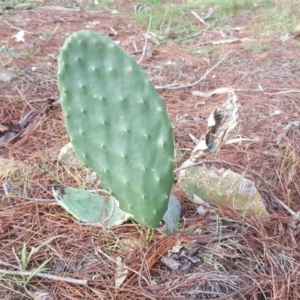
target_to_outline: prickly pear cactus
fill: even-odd
[[[100,179],[102,187],[106,189],[119,201],[121,210],[131,214],[136,221],[147,227],[157,227],[168,207],[168,202],[173,180],[173,169],[174,147],[171,127],[163,101],[159,96],[146,74],[138,65],[134,59],[108,38],[91,31],[79,31],[68,37],[61,51],[58,63],[58,85],[61,96],[61,104],[66,123],[66,127],[77,155],[84,165],[91,167]]]
[[[89,192],[84,190],[67,187],[65,188],[57,186],[53,186],[52,189],[55,198],[58,204],[66,210],[78,220],[85,223],[101,223],[108,226],[114,226],[119,225],[130,219],[130,215],[120,210],[117,206],[113,198],[105,198],[98,195]]]
[[[181,205],[179,201],[175,195],[171,194],[169,199],[168,208],[163,217],[164,224],[162,228],[158,228],[158,230],[162,233],[166,235],[170,235],[174,233],[174,232],[177,228],[180,220],[181,210]]]
[[[193,167],[185,170],[180,171],[179,178],[179,185],[187,194],[193,194],[210,203],[215,204],[224,204],[244,214],[249,215],[263,216],[268,215],[268,213],[259,193],[256,188],[253,182],[245,178],[240,174],[234,172],[228,169],[218,169],[213,166],[202,165],[202,166]]]

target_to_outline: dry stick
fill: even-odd
[[[197,13],[192,10],[191,12],[196,18],[198,20],[204,25],[208,26],[209,24],[206,23]]]
[[[49,198],[44,199],[36,198],[25,197],[19,196],[19,198],[21,198],[25,200],[31,201],[42,202],[46,202],[51,203],[58,202],[54,199],[49,199],[51,198],[47,199]]]
[[[58,6],[38,6],[40,7],[36,7],[35,9],[50,10],[57,10],[66,11],[75,12],[79,12],[81,11],[80,8],[69,8]],[[87,13],[90,11],[85,11],[85,13]]]
[[[233,38],[231,39],[224,39],[215,41],[207,42],[203,42],[199,44],[193,46],[193,48],[196,47],[204,45],[212,44],[213,45],[225,44],[241,42],[248,42],[252,41],[251,39],[247,38],[243,38],[241,39],[237,38]]]
[[[173,85],[175,84],[164,86],[155,86],[156,89],[171,89],[169,90],[181,89],[191,87],[196,85],[205,79],[209,74],[210,73],[219,65],[226,59],[229,53],[228,51],[222,58],[221,60],[208,70],[205,73],[200,79],[193,83],[188,84],[184,85]]]
[[[280,88],[262,88],[258,89],[235,89],[235,91],[244,92],[261,92],[268,95],[274,95],[290,93],[300,93],[300,90],[298,89]],[[277,91],[279,92],[266,92],[269,90]]]
[[[27,101],[31,104],[38,103],[43,103],[49,101],[47,100],[52,100],[55,101],[51,104],[54,105],[54,103],[58,102],[61,99],[58,97],[49,97],[51,98],[39,99],[35,99]]]
[[[65,277],[58,276],[49,274],[41,273],[37,273],[33,275],[36,277],[52,280],[65,282],[79,285],[88,286],[88,281],[86,280],[82,280]],[[33,272],[27,271],[12,271],[10,270],[0,269],[0,274],[9,275],[29,276],[33,276],[32,275]]]
[[[7,267],[11,267],[15,268],[15,266],[11,264],[5,262],[1,260],[0,261],[0,265],[3,265]]]
[[[144,45],[142,54],[138,62],[140,64],[145,54],[147,46],[148,41],[148,37],[151,26],[152,20],[152,15],[150,12],[150,15],[148,27],[146,34],[145,44]]]
[[[14,190],[10,190],[10,186],[9,188],[10,183],[8,182],[4,182],[3,185],[3,187],[6,197],[11,198],[13,198],[13,195],[10,194],[14,194],[16,195],[15,197],[21,198],[25,200],[31,201],[44,202],[56,202],[56,200],[54,199],[47,199],[31,198],[24,194],[19,192],[19,191]]]
[[[257,177],[266,187],[273,203],[276,202],[278,203],[286,209],[294,218],[299,219],[300,219],[299,213],[297,213],[290,209],[283,201],[276,197],[276,196],[272,190],[262,177],[257,173],[247,169],[244,167],[240,165],[221,160],[204,160],[199,162],[198,162],[188,166],[183,166],[174,170],[174,174],[182,170],[197,166],[199,166],[206,163],[219,163],[238,168],[243,170]]]
[[[32,34],[32,32],[25,30],[22,29],[13,25],[12,25],[6,21],[4,20],[2,21],[10,27],[17,30],[26,32]]]

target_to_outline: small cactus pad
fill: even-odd
[[[66,123],[66,127],[77,155],[84,165],[91,167],[100,179],[102,187],[108,190],[114,198],[118,200],[122,210],[132,215],[134,220],[147,227],[157,227],[168,207],[168,202],[173,180],[174,145],[171,125],[169,121],[163,101],[160,97],[144,71],[139,66],[134,59],[108,38],[91,31],[79,31],[68,37],[61,51],[58,63],[58,85],[61,96],[61,104]]]
[[[175,195],[171,194],[169,199],[168,208],[166,212],[163,217],[164,224],[162,228],[157,228],[160,232],[166,235],[170,235],[174,233],[174,232],[178,227],[180,219],[181,211],[181,205],[179,201]]]
[[[108,226],[114,226],[119,225],[130,219],[130,215],[122,211],[118,208],[114,199],[112,198],[105,198],[87,191],[73,188],[69,187],[64,188],[57,186],[53,186],[52,189],[55,198],[60,206],[61,206],[77,219],[81,222],[88,223],[101,223]]]
[[[246,215],[266,216],[268,213],[259,193],[254,184],[254,183],[240,174],[224,168],[218,169],[213,166],[202,165],[180,171],[179,176],[179,185],[182,189],[184,191],[189,194],[194,194],[210,204],[221,204],[226,205]]]

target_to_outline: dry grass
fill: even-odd
[[[16,197],[6,198],[1,185],[0,228],[0,270],[33,271],[49,259],[43,272],[66,278],[86,280],[88,285],[71,284],[63,281],[36,277],[3,275],[1,280],[0,299],[38,299],[37,292],[41,291],[49,294],[49,299],[279,299],[299,299],[300,253],[299,249],[300,231],[299,223],[291,227],[292,217],[281,208],[273,206],[263,186],[261,190],[271,216],[266,220],[245,217],[225,207],[216,207],[203,216],[197,215],[195,205],[188,202],[185,195],[174,187],[183,207],[183,217],[179,229],[184,232],[167,237],[133,224],[126,224],[113,229],[80,225],[73,220],[63,209],[52,202],[31,201]],[[200,84],[191,88],[159,91],[166,103],[174,129],[174,134],[178,153],[176,163],[177,168],[187,158],[193,146],[188,134],[198,137],[205,131],[206,119],[212,110],[224,101],[224,96],[218,95],[203,99],[192,95],[192,90],[210,91],[216,88],[229,86],[235,88],[241,103],[240,124],[233,135],[260,139],[258,141],[223,146],[217,157],[241,165],[260,174],[269,184],[275,193],[280,198],[295,212],[300,211],[300,128],[295,127],[286,132],[282,131],[288,122],[299,120],[300,105],[298,84],[300,59],[298,41],[292,39],[282,43],[277,37],[257,41],[268,46],[257,54],[249,43],[224,44],[214,48],[212,52],[200,55],[192,55],[190,51],[198,48],[200,42],[219,39],[215,30],[204,32],[202,38],[185,45],[179,45],[171,42],[157,48],[149,41],[154,50],[151,56],[143,60],[141,64],[156,85],[168,85],[175,80],[183,84],[196,81],[228,51],[230,56]],[[13,11],[4,19],[0,20],[1,40],[16,53],[30,53],[29,59],[2,54],[0,71],[9,70],[17,73],[11,82],[0,82],[0,120],[2,125],[13,123],[30,110],[34,111],[32,130],[5,148],[0,148],[0,155],[26,164],[31,167],[15,177],[9,172],[0,179],[1,183],[8,181],[21,188],[31,199],[52,199],[51,185],[56,184],[77,187],[83,184],[83,174],[70,172],[56,162],[57,152],[68,141],[60,108],[55,107],[44,112],[44,104],[30,104],[29,100],[40,98],[44,99],[57,97],[56,76],[56,63],[49,55],[57,55],[66,33],[85,28],[89,21],[102,21],[92,29],[104,34],[112,34],[111,26],[118,32],[112,39],[121,41],[121,46],[131,53],[135,52],[133,41],[140,50],[144,44],[143,33],[138,26],[124,16],[115,16],[108,13],[82,13],[62,11],[34,10]],[[201,262],[182,272],[170,271],[159,261],[175,243],[199,246],[198,256],[202,258]],[[124,262],[131,269],[121,288],[115,288],[115,278],[117,266],[114,260],[120,255]],[[32,256],[26,269],[22,265],[22,250],[26,244],[27,253],[53,237],[57,237]],[[17,31],[11,26],[17,26],[27,30],[25,44],[19,44],[9,39]],[[275,141],[282,132],[282,143],[278,146]],[[236,33],[239,38],[248,37],[245,32]],[[233,19],[235,26],[241,20]],[[46,34],[42,39],[38,32]],[[217,235],[218,240],[211,239]]]

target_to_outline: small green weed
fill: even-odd
[[[29,254],[27,254],[27,248],[26,243],[24,243],[22,248],[21,255],[21,263],[23,270],[26,270],[34,254],[35,255],[37,253],[44,247],[50,243],[55,239],[62,236],[55,236],[57,237],[53,237],[42,243],[38,246],[36,247],[32,247]],[[44,262],[43,263],[42,265],[44,266],[49,260],[48,260]],[[41,269],[41,265],[38,269],[40,271]]]
[[[151,19],[150,31],[155,31],[167,38],[177,38],[180,42],[182,38],[202,30],[204,25],[199,22],[191,13],[192,10],[202,18],[204,17],[210,7],[213,7],[214,12],[210,19],[207,21],[209,28],[219,26],[223,27],[228,24],[232,15],[239,10],[249,10],[261,7],[268,7],[274,2],[271,0],[260,0],[256,1],[252,0],[198,0],[185,2],[181,4],[174,4],[170,2],[162,3],[162,1],[152,0],[143,0],[144,8],[140,5],[134,16],[137,21],[147,28]]]
[[[213,51],[213,49],[214,49],[212,45],[209,45],[205,46],[199,49],[191,51],[191,54],[207,54]]]
[[[32,3],[34,1],[26,0],[4,0],[3,2],[2,0],[0,6],[3,7],[13,7],[17,5],[24,4]]]
[[[155,229],[151,228],[145,228],[146,232],[138,225],[140,224],[135,224],[135,226],[137,230],[141,237],[145,238],[146,241],[151,242],[153,240]]]
[[[280,35],[285,34],[292,31],[297,24],[297,16],[295,16],[292,12],[289,7],[284,7],[282,8],[278,7],[272,10],[265,11],[263,15],[262,14],[263,31],[261,31],[263,36],[268,37],[276,35]]]
[[[16,52],[11,48],[5,46],[1,46],[3,47],[0,47],[0,56],[3,55],[14,57],[17,57],[30,58],[31,55],[28,53],[18,53]]]
[[[97,11],[111,9],[113,0],[99,0],[101,1],[97,0],[99,1],[94,1],[94,3],[93,4],[88,6],[88,10],[95,11]]]
[[[268,45],[266,45],[260,44],[256,42],[253,42],[250,44],[250,48],[253,54],[260,54],[264,52],[268,47]]]
[[[227,14],[231,14],[237,11],[238,10],[245,9],[247,10],[252,9],[258,7],[267,7],[273,4],[275,2],[272,0],[202,0],[204,1],[200,1],[203,6],[215,6],[219,11]]]
[[[136,20],[140,23],[146,28],[149,26],[150,19],[151,17],[151,22],[150,31],[155,31],[167,38],[174,38],[183,37],[194,32],[199,31],[198,24],[199,24],[195,18],[191,18],[190,10],[198,8],[190,4],[177,5],[171,3],[163,4],[159,1],[153,1],[143,1],[147,7],[147,9],[140,9],[135,15]]]
[[[24,243],[22,248],[21,251],[19,259],[19,266],[21,270],[20,272],[16,271],[15,272],[16,276],[11,273],[8,271],[8,274],[4,274],[0,276],[0,280],[6,281],[8,283],[14,286],[16,286],[21,290],[27,291],[26,290],[26,285],[36,274],[46,270],[48,269],[44,267],[49,263],[49,261],[53,258],[50,258],[42,262],[37,268],[33,269],[29,275],[24,276],[21,271],[25,271],[28,267],[34,255],[38,253],[41,249],[47,245],[55,239],[63,236],[55,236],[42,243],[38,246],[36,247],[32,247],[29,253],[28,254],[26,242]]]

